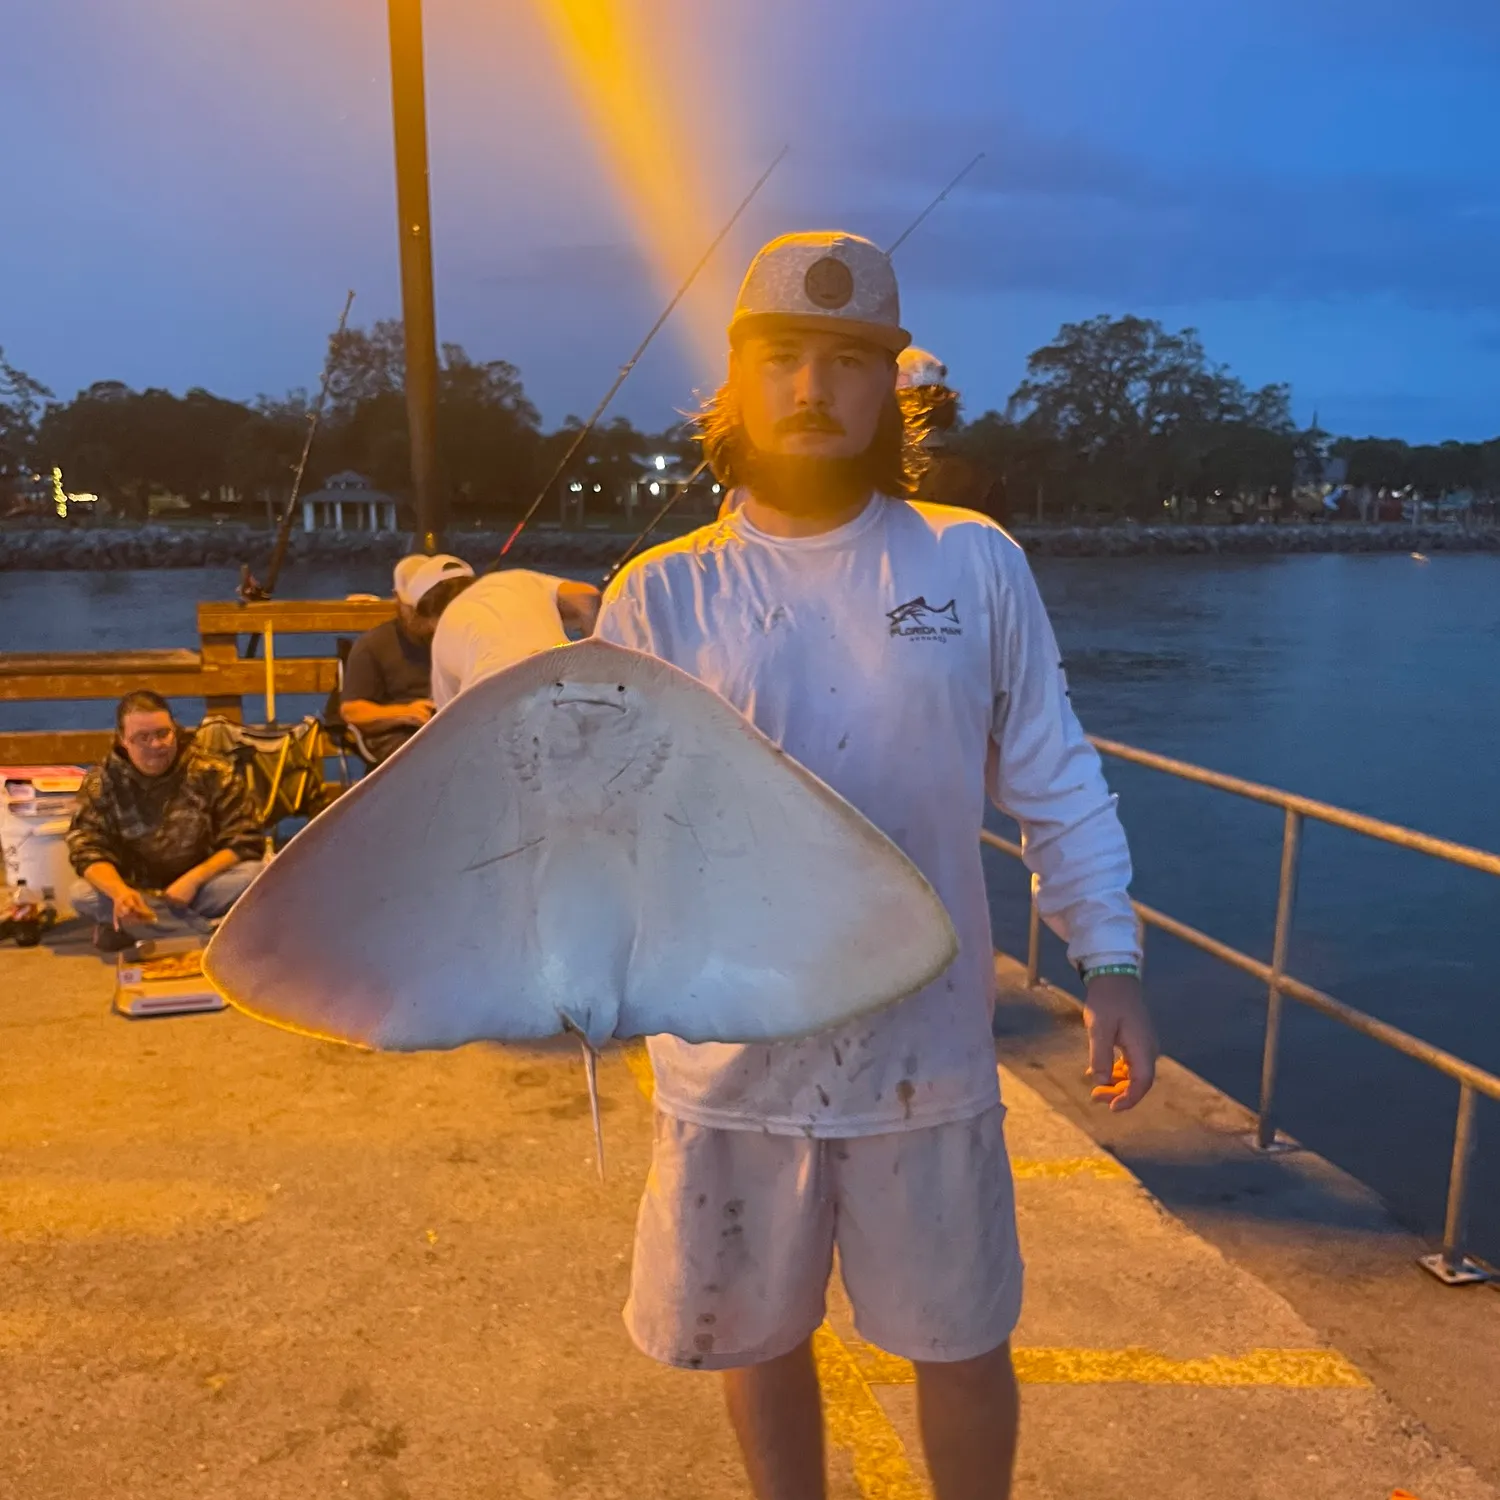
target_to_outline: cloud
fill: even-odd
[[[986,176],[964,186],[903,253],[903,278],[956,291],[1023,291],[1092,296],[1110,303],[1224,300],[1394,297],[1418,308],[1500,312],[1500,194],[1491,182],[1354,174],[1278,178],[1242,169],[1154,168],[1075,142],[1059,142],[1027,154],[1025,166],[1003,154]]]
[[[947,201],[951,204],[1001,198],[1073,198],[1161,205],[1172,196],[1172,185],[1140,160],[1078,134],[1051,134],[1010,112],[946,116],[936,131],[928,119],[892,116],[853,139],[839,142],[842,171],[862,189],[877,196],[886,214],[898,203],[918,212],[977,151],[985,154]]]
[[[569,291],[588,297],[604,294],[637,294],[652,283],[648,262],[640,250],[623,242],[579,245],[551,245],[529,250],[494,272],[481,273],[477,279],[487,285],[513,290],[534,290],[552,294]]]

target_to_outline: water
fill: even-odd
[[[1092,732],[1482,847],[1500,847],[1500,558],[1454,555],[1419,564],[1403,556],[1038,560],[1037,573],[1056,625],[1078,710]],[[1289,969],[1301,979],[1492,1070],[1500,1071],[1500,948],[1491,937],[1500,882],[1313,824],[1307,828]],[[1284,1127],[1376,1187],[1409,1222],[1429,1230],[1441,1224],[1457,1086],[1295,1005],[1285,1024],[1281,1095]],[[1280,812],[1117,762],[1108,766],[1135,849],[1138,897],[1263,959],[1269,959],[1281,835]],[[0,650],[66,650],[185,645],[194,641],[196,600],[231,597],[234,580],[225,569],[107,574],[0,574]],[[1265,1004],[1259,986],[1159,935],[1151,938],[1149,981],[1167,1051],[1239,1099],[1255,1101]],[[1471,1224],[1477,1249],[1500,1260],[1500,1109],[1483,1102]],[[388,588],[387,569],[375,565],[289,569],[282,596],[329,597]],[[1012,860],[990,857],[997,936],[1013,952],[1024,951],[1024,879]],[[0,705],[0,728],[101,724],[105,705]],[[1048,940],[1047,970],[1068,978],[1056,944]],[[296,650],[328,650],[310,639]]]

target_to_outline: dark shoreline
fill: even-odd
[[[1143,556],[1238,556],[1325,553],[1500,552],[1500,528],[1470,528],[1455,524],[1384,524],[1332,523],[1309,525],[1055,527],[1018,524],[1010,530],[1030,555],[1058,557]],[[225,525],[221,527],[0,530],[0,571],[94,571],[126,569],[264,566],[271,538],[264,529]],[[584,569],[608,567],[631,541],[625,533],[535,531],[522,536],[510,554],[515,563]],[[287,561],[291,563],[392,562],[409,550],[410,537],[399,533],[292,533]],[[505,538],[502,532],[465,531],[452,536],[450,550],[481,566],[493,560]]]

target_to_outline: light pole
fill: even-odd
[[[432,268],[421,0],[388,0],[391,59],[391,78],[404,331],[405,381],[412,473],[416,507],[416,545],[430,554],[441,550],[445,507],[440,478],[437,439],[437,396],[438,374]]]

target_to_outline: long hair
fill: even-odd
[[[948,432],[956,425],[959,411],[959,401],[955,392],[944,386],[931,385],[903,389],[896,393],[907,425],[919,442],[924,442],[934,435]]]
[[[875,491],[896,498],[912,498],[928,461],[919,446],[921,433],[909,423],[893,391],[882,409],[871,445],[860,458],[867,471],[863,476]],[[726,490],[753,483],[756,453],[745,429],[737,392],[732,379],[727,379],[701,408],[695,419],[702,448],[715,478]]]

